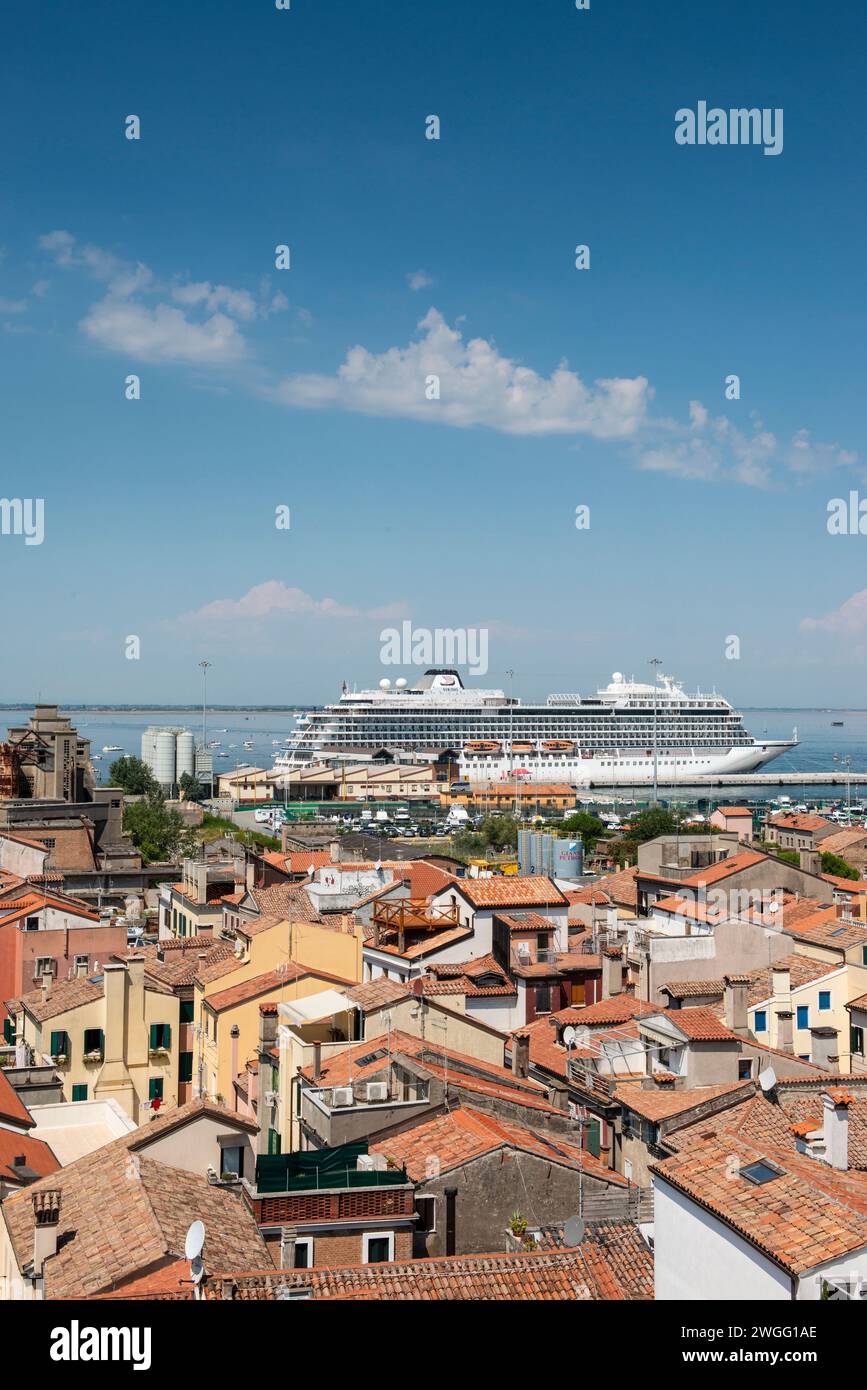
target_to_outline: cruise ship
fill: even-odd
[[[277,772],[310,763],[364,762],[371,759],[449,763],[451,780],[557,782],[580,786],[653,784],[655,768],[660,785],[687,784],[721,774],[750,773],[797,745],[797,729],[790,740],[755,740],[745,729],[740,715],[718,693],[687,693],[673,678],[659,674],[656,684],[642,684],[615,671],[609,684],[590,697],[574,693],[549,695],[544,703],[524,704],[498,689],[467,689],[456,669],[429,668],[416,684],[383,679],[377,688],[351,692],[344,684],[339,702],[297,717],[298,728],[274,764]]]

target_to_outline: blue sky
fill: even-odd
[[[296,0],[286,13],[264,0],[134,6],[91,0],[85,11],[39,0],[5,6],[0,300],[2,496],[45,499],[44,544],[0,534],[0,584],[17,657],[0,666],[0,699],[188,701],[199,691],[198,659],[212,660],[211,695],[221,702],[321,701],[345,678],[366,685],[381,678],[380,630],[406,617],[419,627],[489,628],[490,686],[511,666],[523,697],[597,686],[616,668],[641,673],[652,655],[691,686],[715,684],[738,704],[859,704],[867,648],[866,537],[827,534],[827,501],[866,486],[864,428],[863,96],[855,54],[867,42],[867,12],[794,3],[627,3],[439,4]],[[674,111],[700,102],[784,109],[784,150],[676,145]],[[574,269],[575,244],[591,246],[591,270]],[[274,246],[291,246],[291,270],[274,269]],[[429,372],[441,375],[441,401],[423,398]],[[140,375],[142,400],[123,398],[127,374]],[[724,399],[726,374],[741,376],[741,400]],[[124,138],[126,115],[141,117],[141,140]],[[440,116],[440,141],[425,140],[425,117]],[[125,637],[140,636],[141,660],[125,659]],[[590,506],[590,530],[574,528],[576,505]],[[274,527],[278,505],[291,507],[291,530]],[[725,659],[727,636],[740,637],[740,660]]]

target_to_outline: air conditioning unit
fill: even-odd
[[[280,1100],[280,1095],[278,1091],[271,1090],[267,1090],[264,1097],[266,1105],[278,1105]]]
[[[354,1095],[352,1087],[339,1087],[332,1090],[332,1106],[335,1108],[352,1106],[354,1102]]]
[[[388,1098],[388,1085],[384,1082],[368,1082],[366,1089],[367,1102],[385,1102]]]

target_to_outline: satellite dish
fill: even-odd
[[[185,1240],[185,1257],[191,1261],[197,1260],[203,1248],[205,1240],[205,1228],[202,1220],[196,1220],[189,1226]]]
[[[205,1272],[203,1260],[198,1256],[192,1259],[190,1269],[192,1281],[198,1285],[202,1281]]]
[[[574,1046],[576,1040],[577,1034],[575,1027],[569,1024],[564,1030],[562,1036],[564,1045],[568,1048]]]
[[[564,1227],[564,1243],[567,1248],[574,1248],[581,1244],[584,1237],[585,1229],[585,1222],[579,1217],[573,1216],[566,1221]]]
[[[761,1072],[758,1079],[763,1092],[768,1093],[776,1087],[777,1083],[776,1073],[772,1067],[768,1067],[767,1069]]]
[[[315,873],[315,866],[311,863],[308,867],[308,876],[313,877]]]

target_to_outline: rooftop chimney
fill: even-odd
[[[793,1014],[791,1010],[778,1010],[775,1015],[777,1024],[776,1037],[776,1046],[780,1051],[793,1053]]]
[[[75,977],[80,979],[87,978],[89,971],[89,957],[84,957],[80,960],[76,961],[75,968]]]
[[[838,1030],[830,1027],[810,1028],[811,1042],[811,1048],[810,1059],[813,1064],[832,1072],[838,1071],[839,1061],[837,1042]]]
[[[825,1161],[837,1170],[846,1171],[849,1165],[848,1158],[849,1107],[852,1097],[849,1092],[840,1087],[822,1095]]]
[[[621,994],[623,986],[623,969],[622,954],[619,947],[608,947],[602,954],[602,998],[607,999]]]
[[[53,974],[50,969],[43,969],[41,976],[41,980],[42,1002],[44,1003],[48,1000],[52,986]]]
[[[820,874],[821,870],[821,862],[820,853],[814,849],[801,848],[799,851],[799,868],[804,872],[816,875]]]
[[[321,1076],[321,1042],[316,1040],[313,1044],[313,1079],[315,1083],[319,1083]]]
[[[518,1078],[526,1078],[529,1074],[529,1036],[525,1034],[515,1034],[512,1039],[511,1060],[513,1074]]]
[[[62,1197],[61,1191],[55,1189],[32,1194],[34,1218],[34,1240],[33,1267],[34,1275],[41,1275],[45,1260],[55,1255],[57,1250],[57,1239]]]
[[[788,999],[790,995],[790,972],[788,967],[778,967],[774,964],[771,971],[772,979],[772,991],[774,999],[783,998]]]
[[[336,863],[340,862],[340,846],[338,841],[332,841],[329,845],[329,851],[331,862]]]
[[[724,991],[725,1023],[730,1030],[741,1036],[748,1035],[748,993],[750,980],[748,975],[731,974],[724,977]]]

